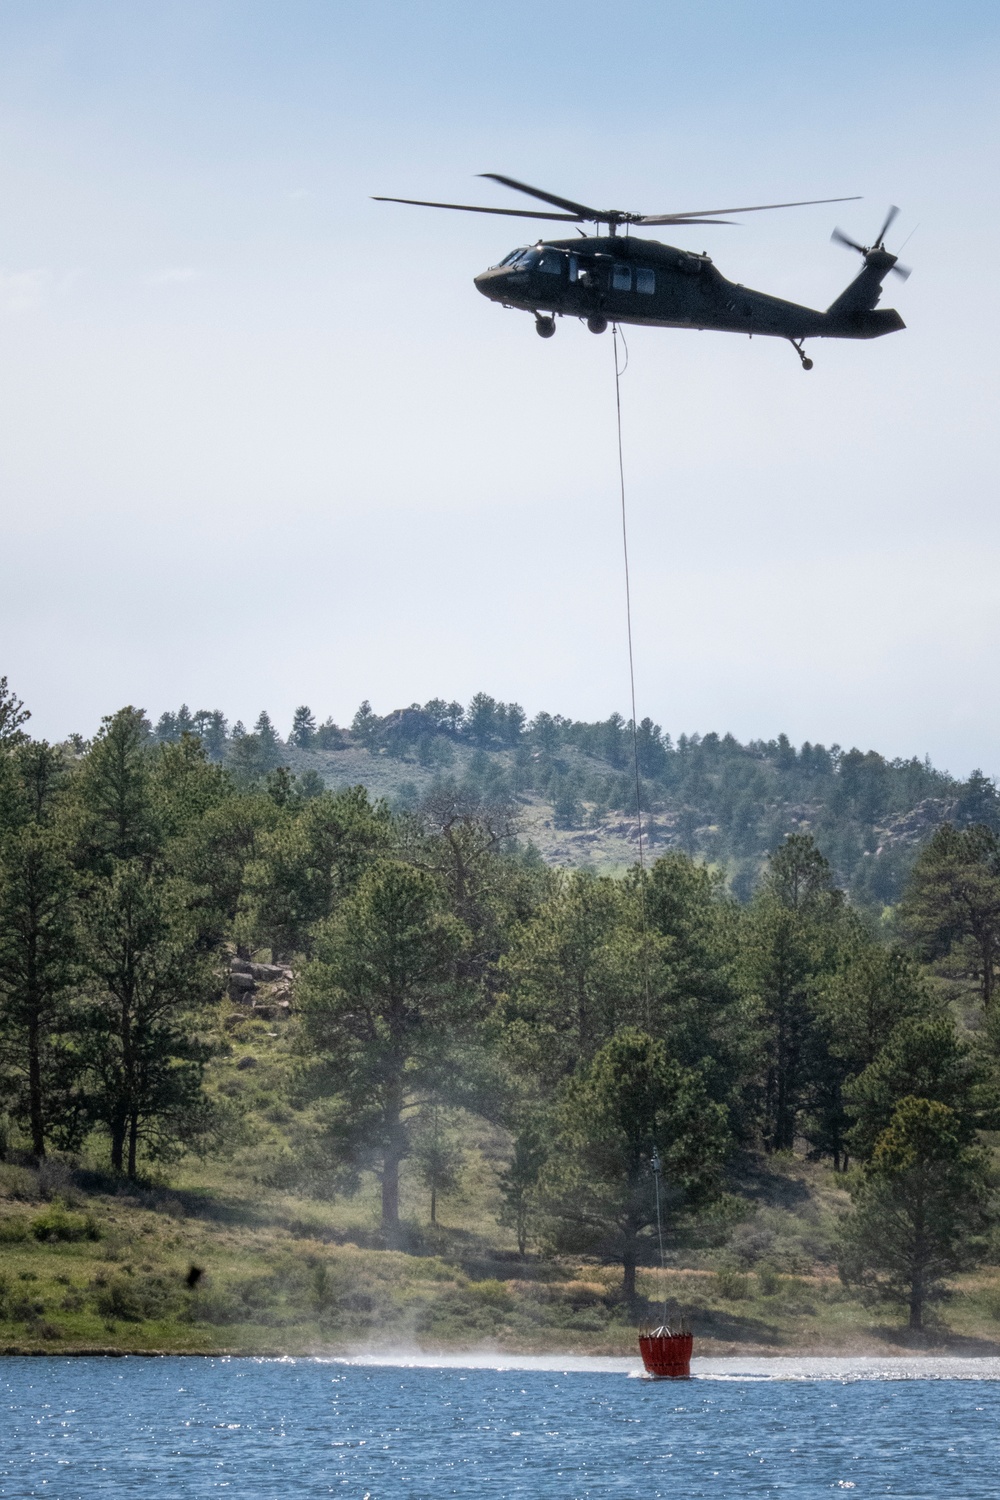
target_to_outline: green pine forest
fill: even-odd
[[[4,677],[0,682],[0,1349],[287,1352],[380,1345],[632,1352],[636,1326],[689,1317],[703,1351],[940,1348],[986,1352],[1000,1346],[1000,1017],[1000,804],[993,781],[841,746],[665,734],[651,720],[582,723],[477,695],[468,706],[437,699],[379,716],[366,701],[343,728],[301,706],[285,732],[263,711],[250,730],[215,711],[121,709],[58,746],[32,737],[29,711]],[[665,1266],[657,1253],[656,1183],[664,1210]]]

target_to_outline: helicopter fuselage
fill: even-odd
[[[605,322],[645,326],[707,330],[786,338],[797,344],[805,338],[827,337],[869,339],[904,328],[903,321],[894,309],[876,310],[882,281],[895,259],[881,250],[868,254],[863,271],[824,313],[727,281],[708,257],[635,236],[610,235],[538,243],[511,253],[503,262],[475,277],[475,285],[484,296],[505,306],[530,311],[542,322],[542,315],[585,318],[596,333]]]

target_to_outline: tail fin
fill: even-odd
[[[883,250],[875,249],[865,253],[863,269],[827,310],[827,315],[835,318],[843,314],[872,311],[880,300],[883,281],[896,262],[896,258]]]

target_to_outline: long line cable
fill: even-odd
[[[633,641],[626,494],[624,469],[620,380],[628,361],[628,350],[623,334],[621,338],[625,351],[626,365],[620,369],[618,350],[619,331],[617,324],[612,323],[614,360],[619,480],[629,668],[633,759],[638,838],[638,852],[640,871],[640,903],[643,973],[645,1001],[645,1022],[648,1030],[650,1019],[650,997],[645,892],[645,870],[639,762]]]

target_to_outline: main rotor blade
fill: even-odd
[[[565,209],[586,221],[608,220],[609,216],[579,203],[540,190],[505,176],[493,173],[480,174],[480,176],[497,182],[557,207]]]
[[[831,234],[831,241],[838,243],[855,250],[863,255],[867,253],[867,248],[850,239],[845,233],[836,227]]]
[[[393,202],[418,206],[428,206],[454,210],[538,219],[579,223],[582,216],[575,214],[562,214],[510,209],[436,202],[424,200],[415,200],[373,195],[372,201]]]
[[[900,211],[898,207],[893,205],[890,208],[884,223],[881,229],[875,239],[874,244],[879,246],[883,243],[885,235],[896,217]]]
[[[689,219],[681,217],[665,216],[652,217],[636,216],[626,222],[631,225],[636,224],[643,226],[666,225],[674,225],[678,227],[697,227],[701,225],[728,225],[739,227],[735,221],[725,219],[705,218]]]
[[[634,221],[645,225],[678,223],[690,221],[703,222],[708,221],[708,216],[779,209],[797,206],[807,206],[856,200],[862,195],[853,195],[846,198],[837,198],[826,200],[801,200],[797,202],[727,208],[671,214],[642,216]]]

